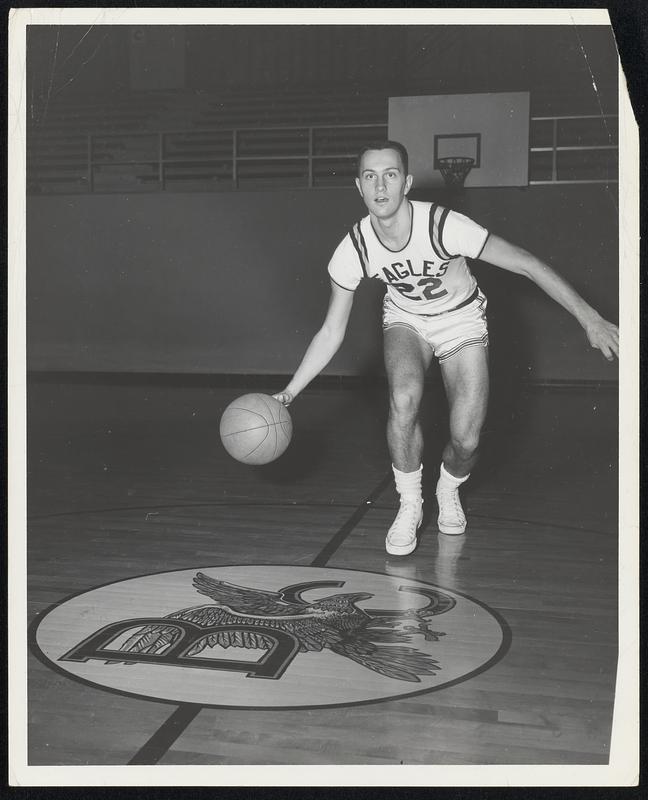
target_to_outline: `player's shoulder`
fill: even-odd
[[[432,211],[439,209],[443,210],[443,206],[436,202],[429,201],[413,200],[409,200],[409,202],[413,208],[415,212],[418,212],[422,214],[428,214]]]
[[[429,224],[433,222],[437,222],[443,215],[447,216],[450,210],[437,202],[414,200],[409,200],[413,210],[414,217],[424,223]]]
[[[364,218],[355,221],[348,225],[344,234],[338,242],[333,254],[333,258],[345,257],[349,253],[355,253],[356,249],[355,241],[364,234],[365,229],[363,224]]]
[[[467,223],[474,223],[473,219],[465,214],[449,206],[446,206],[439,203],[428,203],[430,219],[436,225],[446,226],[448,223],[461,225]]]
[[[343,238],[340,244],[355,247],[358,240],[362,240],[371,232],[371,222],[369,214],[355,219],[347,227],[346,235]]]

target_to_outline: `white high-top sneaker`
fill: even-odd
[[[436,489],[436,495],[439,509],[438,528],[442,533],[453,535],[464,534],[466,527],[466,519],[459,496],[459,487],[469,476],[458,478],[449,474],[442,464],[440,470],[440,475]]]
[[[390,528],[386,538],[386,551],[391,555],[406,555],[412,552],[417,546],[417,532],[422,522],[423,514],[422,510],[423,500],[402,497],[399,510],[395,520]]]

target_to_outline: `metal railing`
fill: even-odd
[[[41,138],[34,132],[28,139],[28,191],[48,193],[146,191],[233,191],[248,188],[320,188],[348,186],[354,175],[357,148],[367,139],[387,137],[387,124],[362,123],[338,125],[329,124],[148,132],[144,131],[48,135]],[[529,185],[565,183],[617,183],[616,115],[588,116],[536,117],[531,118],[531,143],[529,151]]]
[[[530,146],[530,161],[532,162],[535,154],[545,153],[550,155],[550,176],[543,178],[529,179],[530,185],[538,185],[558,183],[581,184],[614,183],[618,182],[618,115],[580,115],[532,117],[531,122],[532,127],[544,124],[551,125],[551,141],[547,146]],[[599,155],[611,154],[613,159],[601,159],[598,168],[603,174],[594,178],[574,178],[564,177],[564,173],[569,170],[569,166],[561,168],[560,159],[561,154]],[[590,122],[596,133],[605,141],[592,144],[560,144],[561,127],[570,122],[583,123]]]

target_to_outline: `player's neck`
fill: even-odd
[[[410,237],[412,221],[412,208],[409,201],[406,199],[393,216],[386,218],[379,218],[371,215],[374,230],[382,242],[387,246],[393,249],[400,249],[406,244]]]

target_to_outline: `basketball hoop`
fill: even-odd
[[[448,188],[453,189],[462,188],[466,178],[475,163],[475,159],[468,157],[453,156],[451,157],[443,157],[437,159],[438,168]]]

